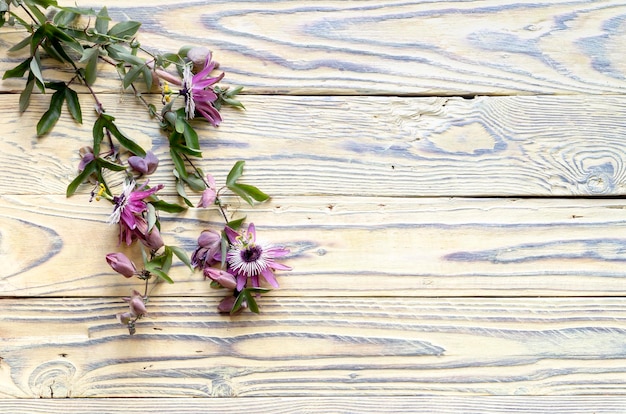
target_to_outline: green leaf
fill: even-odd
[[[150,232],[156,223],[157,221],[157,217],[156,210],[155,206],[151,203],[147,203],[147,222],[148,226],[147,228],[147,232]]]
[[[30,36],[25,38],[24,39],[13,46],[9,49],[9,52],[14,52],[20,50],[25,47],[29,45],[31,41],[31,37]]]
[[[166,246],[164,250],[164,258],[163,263],[160,270],[167,274],[170,271],[172,263],[172,259],[173,255],[171,250],[170,248]]]
[[[113,122],[110,122],[107,128],[116,138],[120,144],[131,152],[141,157],[145,157],[146,153],[144,149],[136,143],[122,133]]]
[[[20,112],[24,112],[28,107],[30,102],[30,98],[35,84],[35,79],[33,75],[29,73],[28,80],[23,90],[20,95],[19,102],[19,108]]]
[[[232,229],[238,231],[241,226],[245,220],[247,216],[243,216],[245,217],[238,219],[229,221],[226,225]]]
[[[30,4],[31,2],[26,2],[25,4],[33,15],[39,20],[39,23],[43,25],[46,22],[47,18],[39,8],[32,4]],[[35,3],[42,3],[39,1],[33,0],[32,2]],[[48,5],[44,5],[46,6],[40,4],[40,5],[45,8],[49,6]]]
[[[96,20],[95,27],[96,30],[98,34],[103,34],[107,33],[108,29],[109,22],[110,20],[106,6],[104,6],[98,13]]]
[[[100,146],[102,141],[104,137],[104,129],[108,123],[106,116],[102,113],[96,120],[93,127],[92,131],[93,139],[93,148],[94,154],[100,154]]]
[[[30,62],[30,71],[41,84],[42,84],[46,83],[44,82],[40,67],[40,63],[38,58],[38,54],[36,54],[34,60],[33,58]]]
[[[153,76],[152,72],[148,66],[143,64],[142,69],[142,73],[147,90],[150,91],[152,87],[153,83]]]
[[[62,105],[64,101],[65,97],[65,91],[56,91],[52,96],[49,109],[44,113],[37,125],[37,134],[40,136],[45,134],[51,130],[58,120],[60,116],[61,112]]]
[[[173,203],[169,203],[162,200],[157,200],[159,201],[153,201],[149,203],[148,204],[148,205],[152,205],[155,209],[160,211],[164,211],[168,213],[179,213],[185,211],[186,209],[185,207],[178,204]]]
[[[184,131],[183,133],[187,147],[195,150],[199,150],[200,148],[199,144],[199,140],[197,132],[191,126],[187,121],[184,121]]]
[[[15,67],[6,71],[3,76],[3,79],[12,78],[19,78],[23,76],[28,68],[30,67],[31,61],[33,60],[32,58],[28,58]]]
[[[141,22],[131,21],[125,21],[115,24],[107,33],[107,35],[118,38],[122,39],[126,39],[131,37],[135,35],[141,25]]]
[[[76,177],[72,181],[68,186],[66,192],[66,197],[69,197],[73,195],[77,189],[79,185],[86,181],[89,176],[97,170],[97,165],[94,160],[86,165],[83,171]]]
[[[165,281],[170,284],[173,284],[174,282],[166,273],[158,269],[153,269],[149,271]]]
[[[68,110],[75,121],[82,124],[82,113],[79,100],[78,95],[75,91],[68,87],[65,90],[65,97]]]
[[[89,86],[94,84],[97,78],[97,67],[99,52],[98,48],[86,49],[87,50],[93,50],[95,51],[90,53],[87,59],[87,63],[85,67],[85,80]],[[81,59],[85,57],[84,54]]]
[[[239,293],[235,302],[232,309],[231,308],[230,314],[232,315],[234,314],[241,309],[241,306],[244,300],[245,296],[244,291],[243,291]]]
[[[259,309],[255,299],[248,289],[244,289],[244,293],[248,306],[249,309],[254,313],[259,314]]]
[[[244,192],[255,200],[261,202],[268,200],[271,197],[257,188],[257,187],[250,185],[239,183],[233,185]]]
[[[241,177],[245,163],[246,162],[240,160],[235,163],[228,174],[226,181],[227,186],[229,186],[236,183],[237,180]]]
[[[170,153],[173,163],[174,161],[175,168],[181,178],[187,178],[188,176],[183,158],[179,154],[174,147],[170,147]]]
[[[53,19],[54,24],[58,26],[66,26],[72,23],[79,15],[79,14],[73,11],[66,9],[62,9],[56,13]]]
[[[202,191],[206,189],[206,185],[202,179],[197,177],[196,175],[188,175],[187,177],[183,179],[192,190],[198,192]]]
[[[131,68],[126,74],[123,79],[123,85],[124,89],[128,88],[139,76],[141,73],[142,67],[143,66],[135,65],[131,67]]]
[[[179,134],[183,134],[185,130],[185,115],[181,116],[179,111],[177,111],[176,114],[177,115],[175,119],[175,129]]]
[[[114,171],[123,171],[127,168],[123,165],[115,163],[105,159],[105,158],[98,157],[96,160],[99,166],[99,167],[108,169]]]
[[[192,269],[190,258],[188,256],[185,251],[180,248],[176,246],[167,246],[170,248],[174,255],[176,255],[178,259],[182,262],[190,269]]]

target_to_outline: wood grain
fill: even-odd
[[[225,110],[225,123],[216,129],[203,122],[196,123],[206,159],[197,163],[222,183],[235,161],[247,160],[245,179],[272,195],[347,195],[404,197],[427,196],[605,196],[626,194],[626,152],[624,148],[626,101],[625,96],[523,97],[485,97],[469,100],[456,98],[315,97],[245,96],[246,111]],[[93,102],[84,96],[85,120],[82,127],[64,114],[50,136],[36,139],[34,126],[47,105],[47,97],[35,98],[31,110],[20,116],[16,111],[18,97],[14,95],[0,96],[0,109],[9,115],[0,119],[0,156],[0,194],[64,194],[66,186],[75,176],[79,159],[78,148],[91,143],[91,131],[94,120],[89,110]],[[120,128],[146,148],[152,148],[162,161],[152,181],[166,183],[166,191],[173,193],[172,164],[165,139],[156,125],[139,106],[133,106],[133,96],[111,96],[102,99],[108,112],[117,118]],[[82,187],[82,193],[88,193],[92,188]]]
[[[117,301],[101,299],[0,299],[2,327],[0,377],[0,394],[4,397],[178,397],[379,396],[383,390],[385,396],[434,395],[621,395],[626,385],[626,355],[624,348],[626,309],[622,298],[538,299],[471,298],[463,299],[388,298],[322,299],[317,298],[265,300],[261,316],[223,317],[213,312],[218,299],[169,297],[152,299],[148,307],[151,316],[140,323],[135,337],[130,337],[111,315],[124,309]]]
[[[278,274],[281,288],[270,294],[279,296],[527,296],[544,295],[575,296],[598,295],[621,296],[626,294],[625,256],[624,249],[625,205],[623,200],[551,199],[416,199],[291,197],[275,199],[254,209],[238,206],[239,212],[257,225],[260,240],[288,246],[292,253],[284,260],[295,270]],[[87,197],[67,199],[62,196],[2,196],[0,200],[0,290],[7,296],[126,296],[133,283],[110,271],[103,256],[118,249],[117,228],[104,224],[112,208],[102,202],[88,204]],[[191,254],[201,230],[208,227],[219,228],[221,219],[216,211],[190,210],[179,217],[163,216],[163,236],[167,244],[178,245]],[[223,296],[222,292],[212,291],[199,273],[191,273],[186,267],[177,267],[171,272],[176,284],[159,286],[154,295]]]
[[[0,400],[0,408],[7,412],[22,410],[34,414],[42,413],[46,414],[67,413],[69,409],[74,414],[90,414],[94,412],[138,414],[153,412],[182,414],[211,413],[233,410],[233,406],[247,413],[312,413],[329,412],[341,414],[368,413],[381,413],[455,414],[460,412],[470,414],[484,414],[522,412],[528,414],[543,414],[547,412],[558,414],[623,414],[623,408],[626,404],[626,398],[621,396],[603,395],[601,396],[486,396],[458,397],[448,396],[340,397],[268,397],[258,398],[250,397],[200,399],[196,398],[185,398],[169,399],[165,398],[47,399],[17,400]]]
[[[297,1],[252,2],[246,1],[115,1],[106,2],[112,17],[116,21],[131,19],[143,22],[140,39],[144,47],[156,51],[175,51],[183,44],[203,45],[213,49],[229,82],[242,85],[253,94],[388,94],[451,95],[588,93],[595,94],[624,93],[626,61],[622,52],[626,40],[622,22],[626,7],[622,1],[507,1],[495,0],[414,2],[382,0],[347,2],[323,0],[312,3]],[[0,32],[0,47],[7,48],[21,40],[22,35],[7,27]],[[117,76],[111,69],[97,87],[115,92],[118,88]],[[4,55],[0,60],[0,73],[18,64],[20,55]],[[0,87],[5,91],[15,91],[22,87],[18,81],[4,81]],[[78,5],[100,7],[102,2],[81,0]]]

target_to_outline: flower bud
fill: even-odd
[[[220,313],[230,313],[232,310],[234,306],[237,299],[235,296],[231,296],[224,298],[219,304],[217,308]],[[239,313],[244,310],[243,309],[247,308],[247,302],[244,300],[241,304],[240,308],[235,312],[235,314]]]
[[[209,278],[214,281],[218,283],[223,287],[229,289],[235,289],[237,285],[236,278],[235,276],[225,271],[218,269],[210,267],[205,267],[203,271],[205,278]]]
[[[122,253],[110,253],[106,255],[106,260],[113,270],[123,275],[124,277],[129,278],[136,274],[137,270],[134,263],[125,255]]]
[[[148,151],[144,157],[137,156],[133,156],[129,157],[128,162],[132,169],[142,174],[151,174],[157,169],[159,161],[152,151]]]
[[[196,47],[192,47],[188,50],[187,54],[187,58],[193,63],[194,67],[194,73],[199,72],[204,66],[207,59],[211,55],[211,51],[205,47],[198,46]]]
[[[215,230],[209,229],[205,229],[207,230],[203,230],[198,238],[197,242],[200,247],[206,248],[210,249],[221,244],[221,234]]]
[[[134,230],[135,235],[144,245],[152,250],[157,250],[163,246],[164,242],[157,227],[155,225],[148,233],[148,225],[145,219],[138,218],[136,222],[136,227]]]
[[[144,301],[143,296],[137,290],[133,290],[131,297],[125,298],[123,299],[129,303],[129,309],[131,316],[136,317],[144,316],[147,312]]]
[[[196,207],[200,208],[198,207],[206,208],[214,204],[217,196],[215,189],[209,187],[204,190],[202,194],[201,198],[197,206]]]

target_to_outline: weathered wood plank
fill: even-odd
[[[626,307],[623,298],[535,299],[472,298],[464,299],[386,298],[298,299],[264,300],[262,315],[229,318],[214,313],[217,298],[154,298],[149,304],[150,317],[140,323],[135,337],[130,337],[111,315],[125,307],[110,299],[0,299],[1,336],[0,393],[3,397],[100,397],[317,396],[488,395],[599,395],[622,394],[626,385],[626,360],[625,339]]]
[[[330,412],[340,414],[367,413],[392,413],[455,414],[459,413],[480,414],[522,412],[526,414],[543,414],[547,412],[555,414],[623,414],[626,403],[626,397],[602,395],[603,396],[516,396],[460,397],[446,396],[342,397],[254,397],[197,399],[181,398],[172,399],[160,398],[117,398],[105,399],[91,398],[86,400],[76,399],[42,399],[20,400],[10,399],[0,400],[0,410],[7,412],[21,412],[50,414],[65,413],[69,410],[74,414],[91,414],[95,412],[109,413],[140,414],[151,412],[183,414],[226,412],[235,409],[248,413],[313,413]]]
[[[293,197],[279,198],[253,209],[241,206],[240,212],[256,223],[260,239],[287,246],[293,253],[285,260],[295,270],[278,274],[281,289],[271,293],[278,296],[441,296],[626,295],[624,219],[626,206],[623,200],[555,199],[416,199]],[[1,196],[0,202],[0,291],[6,296],[126,296],[130,288],[128,281],[110,270],[104,260],[105,253],[118,250],[117,228],[105,224],[112,207],[102,202],[88,203],[87,198],[55,196]],[[220,218],[216,211],[191,210],[178,218],[164,217],[163,236],[166,242],[192,251],[200,231],[209,226],[219,226]],[[222,296],[209,287],[200,274],[181,267],[173,269],[174,285],[162,285],[153,292],[157,295]]]
[[[261,97],[246,96],[247,112],[230,110],[225,113],[226,120],[217,130],[203,123],[197,124],[206,158],[198,164],[222,181],[236,160],[247,159],[246,179],[273,195],[439,196],[477,196],[626,195],[626,152],[623,138],[626,134],[626,96],[484,97],[471,100],[456,98],[314,97]],[[0,143],[0,194],[64,194],[66,186],[74,177],[79,160],[78,149],[91,142],[92,114],[86,114],[83,127],[64,115],[50,136],[36,139],[34,126],[44,110],[48,97],[34,98],[33,108],[21,116],[17,114],[17,95],[0,96],[0,110],[6,114],[0,121],[3,139]],[[165,139],[154,122],[138,106],[136,110],[120,106],[119,100],[132,104],[133,96],[103,98],[109,113],[117,117],[120,128],[147,148],[151,146],[163,162],[152,180],[165,183],[172,193],[172,164]],[[84,96],[83,108],[91,108],[92,102]]]
[[[131,19],[144,22],[140,39],[144,47],[154,50],[175,51],[183,44],[203,45],[213,49],[230,81],[258,94],[406,94],[439,95],[580,93],[622,93],[626,92],[624,46],[623,17],[626,13],[626,5],[620,0],[598,2],[578,1],[448,1],[414,2],[385,0],[346,2],[324,0],[309,4],[299,1],[250,2],[246,1],[117,1],[106,1],[110,14],[117,21]],[[5,50],[22,38],[10,28],[0,31],[0,46]],[[4,54],[0,58],[0,72],[18,64],[20,56]],[[117,76],[110,70],[106,81],[98,86],[113,91],[117,90]],[[19,89],[19,82],[5,81],[0,86],[5,91]],[[82,0],[80,6],[101,6],[102,2]]]

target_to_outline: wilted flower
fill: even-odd
[[[148,232],[148,224],[146,220],[142,217],[138,217],[136,221],[136,227],[133,231],[133,236],[140,240],[139,241],[152,250],[157,250],[164,245],[164,242],[157,227],[153,226]]]
[[[259,287],[259,276],[262,276],[268,283],[274,287],[278,287],[278,283],[273,275],[274,270],[291,270],[291,267],[276,262],[275,259],[286,255],[290,252],[285,248],[269,245],[262,244],[256,242],[256,233],[254,223],[249,224],[247,231],[239,233],[226,226],[225,231],[230,241],[231,246],[227,253],[227,260],[230,270],[236,275],[237,281],[236,290],[241,291],[244,287],[249,277],[253,287]]]
[[[135,155],[128,158],[128,163],[132,169],[143,174],[151,174],[157,169],[159,161],[152,151],[148,151],[144,157],[137,156]]]
[[[137,227],[138,220],[142,218],[142,214],[147,210],[147,203],[143,200],[151,196],[163,187],[163,185],[159,185],[155,187],[145,190],[147,183],[135,190],[135,181],[130,181],[125,184],[122,193],[118,196],[113,197],[114,209],[109,219],[110,224],[120,223],[120,243],[123,239],[129,246],[132,242],[135,228]]]
[[[191,265],[195,268],[203,268],[212,264],[216,261],[215,256],[220,251],[221,243],[221,235],[219,232],[209,229],[203,231],[198,238],[198,246],[191,256]]]
[[[119,273],[127,278],[131,277],[137,273],[137,270],[135,265],[127,256],[122,253],[110,253],[106,255],[106,260],[113,270]]]
[[[89,163],[95,160],[95,156],[93,152],[93,148],[89,146],[85,146],[85,147],[80,148],[79,153],[81,157],[81,160],[78,167],[78,172],[82,172]]]
[[[147,313],[143,296],[136,290],[132,290],[131,297],[122,298],[129,304],[129,311],[122,313],[116,315],[117,319],[123,324],[128,325],[133,322],[137,319],[146,315]]]
[[[206,175],[208,186],[203,192],[200,200],[197,206],[198,208],[201,207],[206,208],[214,204],[217,196],[217,192],[215,180],[211,174]]]
[[[183,69],[183,78],[180,93],[185,98],[185,111],[188,119],[194,118],[197,111],[214,126],[218,126],[222,120],[220,113],[213,104],[218,98],[217,94],[209,87],[220,81],[224,76],[224,72],[215,77],[209,77],[210,73],[215,69],[216,63],[211,61],[211,53],[208,53],[205,62],[204,66],[197,74],[193,74],[190,65],[186,65]]]

